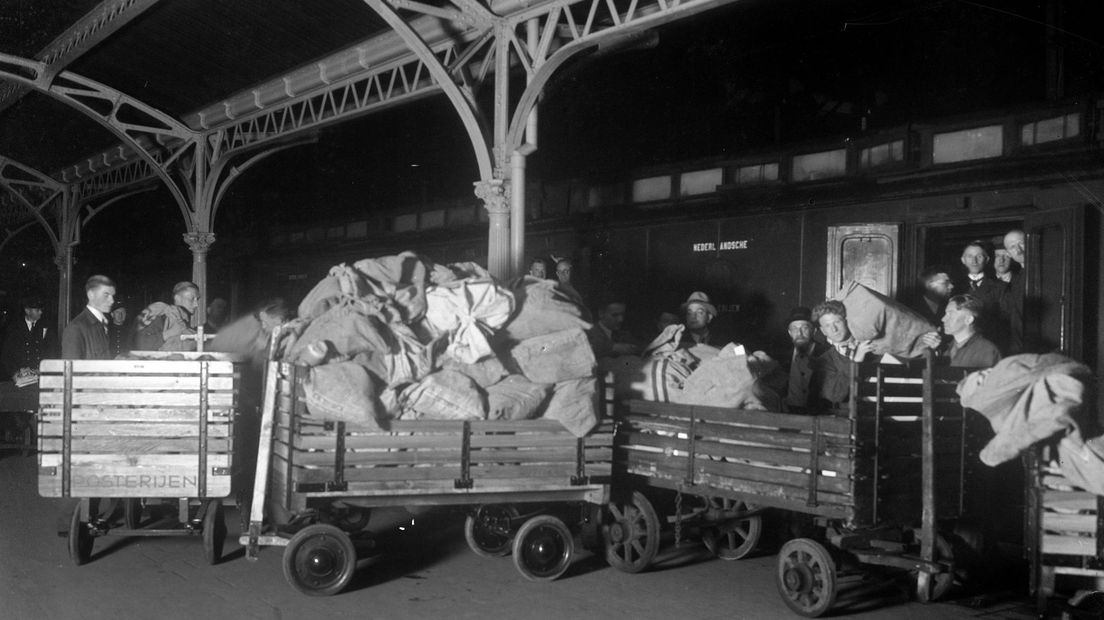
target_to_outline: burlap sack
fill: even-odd
[[[593,376],[596,361],[588,341],[582,329],[574,328],[524,340],[510,350],[510,358],[524,376],[535,383],[551,383]]]
[[[551,390],[551,385],[534,383],[519,375],[512,375],[486,389],[488,400],[488,410],[487,419],[494,420],[523,420],[535,417]]]
[[[896,357],[909,358],[921,356],[927,347],[919,340],[923,335],[937,329],[915,311],[853,280],[833,298],[842,302],[846,308],[848,326],[854,338],[859,341],[870,340],[874,354],[881,355],[888,353]]]
[[[598,381],[591,377],[558,382],[554,387],[552,395],[541,417],[558,421],[569,431],[577,437],[585,436],[598,423],[596,395]]]

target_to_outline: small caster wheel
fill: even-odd
[[[142,504],[141,499],[135,498],[128,498],[124,500],[124,526],[128,529],[138,529],[141,523],[142,509]]]
[[[211,565],[217,564],[221,559],[227,532],[221,499],[213,499],[208,501],[202,524],[204,553],[206,561]]]
[[[657,555],[659,547],[660,529],[658,517],[649,500],[641,492],[633,492],[630,501],[626,503],[615,501],[608,505],[610,521],[602,529],[606,550],[606,560],[612,566],[626,573],[637,573],[647,568]]]
[[[77,567],[89,562],[94,542],[94,538],[90,531],[88,523],[81,521],[81,506],[79,502],[74,508],[70,523],[68,540],[69,554],[70,558]]]
[[[737,517],[725,520],[721,524],[704,530],[702,540],[707,549],[722,560],[737,560],[745,557],[755,550],[762,532],[762,519],[759,514],[742,518]],[[747,504],[743,501],[717,497],[703,498],[707,509],[718,510],[726,512],[744,513],[754,510],[753,506]]]

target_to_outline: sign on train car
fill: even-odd
[[[72,360],[43,360],[40,369],[39,458],[39,493],[45,497],[222,497],[231,493],[232,431],[240,377],[239,365],[218,354],[179,354],[194,359]]]

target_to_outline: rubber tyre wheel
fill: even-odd
[[[125,528],[133,530],[139,528],[141,524],[142,508],[141,500],[137,498],[128,498],[124,500],[124,524]]]
[[[464,532],[466,541],[473,552],[480,557],[489,558],[503,557],[511,553],[512,544],[514,539],[513,528],[513,523],[519,516],[519,512],[514,506],[508,505],[479,506],[474,514],[469,514],[465,521]]]
[[[79,503],[74,508],[71,518],[68,539],[68,546],[70,558],[76,566],[81,566],[90,560],[94,542],[94,538],[88,528],[88,523],[81,521],[81,507]]]
[[[610,520],[602,526],[602,531],[608,564],[624,572],[637,573],[647,568],[658,554],[660,539],[660,528],[658,516],[650,501],[640,492],[634,491],[628,503],[613,501],[608,506]]]
[[[561,576],[570,566],[574,549],[574,540],[569,528],[559,519],[550,515],[539,515],[528,520],[523,524],[514,537],[512,551],[515,566],[524,577],[532,581],[551,581]]]
[[[834,603],[837,593],[837,582],[835,562],[822,544],[804,537],[788,541],[779,552],[776,582],[779,593],[787,606],[797,614],[807,617],[819,617],[828,611]]]
[[[208,502],[202,525],[203,530],[203,546],[205,559],[209,565],[217,565],[222,558],[223,549],[227,534],[224,512],[221,500],[213,499]]]
[[[742,559],[754,551],[760,539],[762,531],[762,519],[760,514],[745,518],[729,520],[718,526],[706,528],[703,532],[702,541],[708,550],[720,559],[729,561]],[[745,512],[755,509],[743,501],[724,498],[712,497],[703,499],[708,507]]]
[[[294,535],[285,549],[283,557],[283,567],[285,578],[294,589],[304,594],[314,596],[326,596],[336,594],[346,587],[355,573],[357,559],[355,547],[348,534],[332,524],[314,524],[304,528]]]

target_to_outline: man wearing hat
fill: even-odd
[[[24,368],[37,370],[42,359],[56,356],[55,345],[56,341],[52,330],[47,327],[47,321],[42,320],[43,314],[43,302],[38,296],[24,297],[21,303],[23,311],[20,317],[10,322],[4,333],[3,343],[0,347],[0,361],[2,377],[10,378]]]
[[[790,360],[787,394],[784,402],[790,411],[797,413],[803,413],[814,409],[819,396],[810,397],[810,384],[814,369],[813,361],[825,353],[830,347],[826,344],[814,339],[815,327],[813,323],[811,309],[804,307],[796,307],[790,313],[787,324],[789,336],[793,345],[793,350]]]
[[[727,342],[720,342],[718,337],[710,332],[710,324],[717,315],[717,308],[712,304],[708,294],[695,290],[681,306],[685,326],[681,346],[693,346],[699,344],[704,344],[719,347],[724,346]]]

